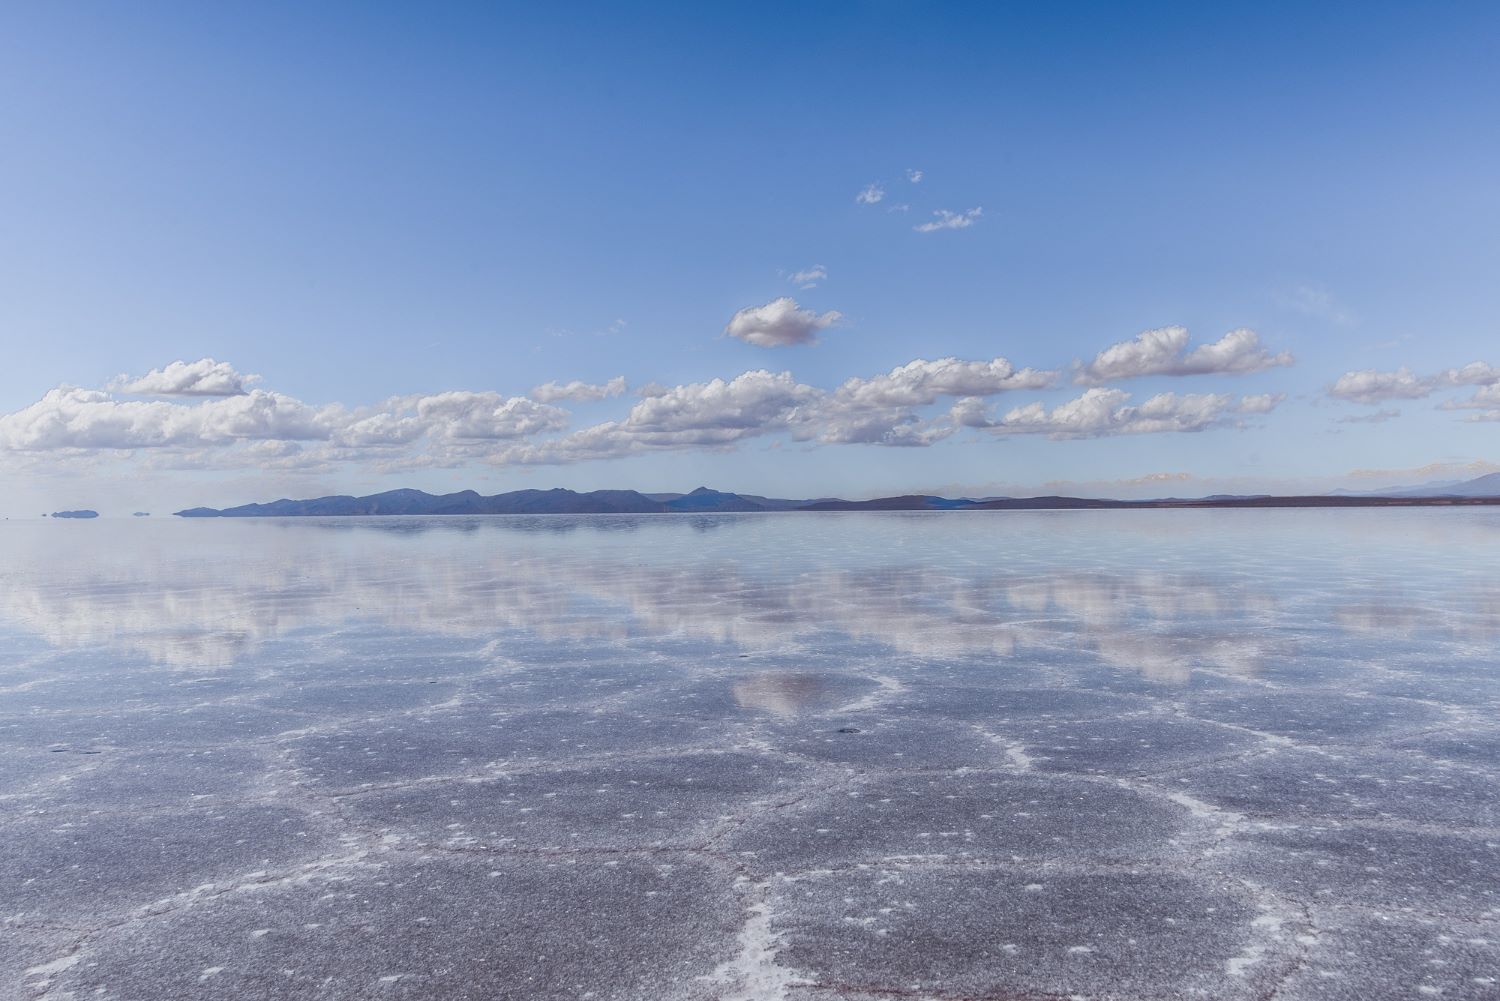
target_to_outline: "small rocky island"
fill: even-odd
[[[91,519],[99,517],[98,511],[86,509],[75,510],[52,512],[51,518],[74,519]]]

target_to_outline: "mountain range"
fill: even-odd
[[[718,491],[703,486],[688,493],[643,493],[632,490],[602,490],[579,492],[567,489],[523,490],[486,496],[471,490],[439,495],[413,489],[401,489],[360,497],[341,495],[301,500],[285,499],[222,509],[200,507],[174,512],[181,517],[254,517],[428,515],[666,513],[900,511],[1121,509],[1144,508],[1338,507],[1399,506],[1500,503],[1500,476],[1498,472],[1467,481],[1398,488],[1375,494],[1338,493],[1319,495],[1215,495],[1206,497],[1129,500],[1061,496],[961,498],[953,499],[930,495],[902,495],[855,502],[838,498],[786,499]]]

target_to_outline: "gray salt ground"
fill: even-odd
[[[363,522],[215,523],[183,548],[173,522],[97,526],[114,536],[85,558],[48,524],[5,523],[0,541],[0,844],[0,997],[64,999],[817,999],[1211,998],[1292,1001],[1500,997],[1500,548],[1500,511],[1114,512],[976,519],[909,515],[568,519],[570,531],[538,531],[537,519],[417,520],[397,532]],[[1419,522],[1426,548],[1394,543]]]

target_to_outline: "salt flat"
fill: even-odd
[[[330,519],[226,522],[5,522],[0,531],[0,997],[59,999],[953,999],[1084,998],[1343,999],[1500,997],[1500,511],[1380,510]]]

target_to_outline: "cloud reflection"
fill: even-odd
[[[425,523],[233,523],[113,527],[108,542],[36,527],[0,539],[10,569],[0,600],[0,620],[63,649],[102,648],[181,668],[229,667],[273,640],[361,626],[489,641],[500,657],[520,636],[548,641],[683,637],[755,651],[794,651],[841,639],[878,644],[908,658],[1007,658],[1090,651],[1104,663],[1168,683],[1184,683],[1196,669],[1252,676],[1277,644],[1277,590],[1252,575],[1189,568],[1132,570],[1128,547],[1113,561],[1048,551],[1044,539],[977,540],[963,518],[934,522],[918,553],[904,547],[913,525],[833,519],[686,519],[631,532],[628,519],[550,519],[455,523],[440,532],[425,531]],[[1344,630],[1419,629],[1432,623],[1419,604],[1347,606],[1331,618]],[[794,674],[746,681],[733,690],[741,704],[782,712],[821,695]],[[1466,606],[1465,631],[1494,631],[1500,604],[1491,590]]]

